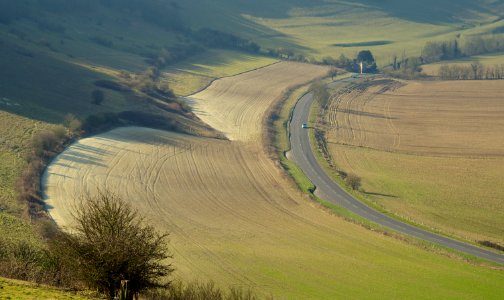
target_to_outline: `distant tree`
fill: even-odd
[[[356,59],[360,62],[364,62],[370,64],[375,62],[374,56],[373,55],[370,50],[364,50],[359,52]]]
[[[470,65],[473,73],[473,79],[478,80],[478,79],[482,79],[483,75],[483,65],[479,62],[475,62]]]
[[[139,293],[151,288],[166,287],[161,281],[166,276],[170,274],[173,270],[166,260],[171,257],[167,248],[167,234],[158,234],[152,226],[145,225],[144,220],[129,204],[120,198],[108,192],[100,192],[94,197],[88,196],[83,198],[81,203],[75,210],[73,214],[76,222],[76,226],[71,234],[67,234],[64,239],[69,255],[73,257],[78,275],[89,287],[95,288],[106,295],[108,299],[114,299],[117,295],[121,288],[121,281],[128,280],[128,294],[125,299],[131,299]]]
[[[345,181],[349,187],[350,186],[353,190],[357,190],[360,188],[361,184],[361,178],[356,175],[352,173],[351,173],[346,176]]]
[[[283,58],[289,59],[292,56],[294,56],[294,51],[290,49],[286,48],[278,48],[275,50],[278,56],[278,57]]]
[[[336,77],[338,74],[338,72],[336,68],[331,68],[329,72],[329,77],[330,75],[333,81],[335,76]]]
[[[371,73],[376,72],[377,68],[376,62],[374,57],[370,50],[364,50],[359,52],[356,59],[356,63],[359,64],[361,61],[364,65],[365,71]]]
[[[42,130],[32,137],[32,148],[38,157],[44,157],[48,155],[48,153],[55,149],[58,144],[58,138],[54,132],[50,130]]]
[[[323,58],[322,59],[322,63],[326,65],[330,65],[335,66],[337,63],[337,59],[336,61],[333,57],[327,56]]]
[[[76,133],[81,129],[82,123],[81,121],[76,118],[76,116],[70,113],[64,116],[64,125],[70,132],[75,134]]]
[[[103,91],[98,89],[97,89],[92,92],[92,103],[96,105],[101,105],[101,104],[104,100],[105,99],[105,95]]]
[[[343,54],[342,53],[336,62],[336,66],[342,67],[344,68],[349,64],[351,63],[351,59],[348,58]]]
[[[60,141],[64,140],[67,136],[68,132],[67,128],[66,128],[62,125],[56,125],[56,126],[51,129],[51,130],[54,134],[57,140]]]
[[[315,82],[311,85],[310,90],[313,92],[314,98],[320,105],[323,109],[327,106],[329,99],[330,96],[325,85],[320,80]]]

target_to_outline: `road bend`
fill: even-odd
[[[352,196],[335,183],[319,164],[313,153],[317,149],[312,149],[309,139],[309,132],[312,128],[302,129],[302,123],[308,123],[310,108],[314,100],[312,93],[308,93],[300,99],[294,109],[293,115],[290,124],[290,136],[291,150],[288,157],[297,164],[316,187],[315,194],[319,197],[336,205],[343,207],[364,218],[397,231],[446,247],[500,264],[504,264],[504,255],[440,235],[424,230],[390,217],[369,207]],[[341,86],[354,80],[353,77],[332,82],[331,87],[336,87]]]

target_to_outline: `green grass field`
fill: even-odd
[[[501,135],[494,128],[500,128],[498,115],[502,110],[500,85],[498,81],[444,82],[429,82],[412,82],[396,91],[376,94],[377,90],[372,88],[362,93],[341,94],[331,105],[328,114],[324,119],[326,126],[318,124],[326,130],[327,147],[338,170],[356,174],[362,178],[362,198],[383,210],[432,229],[473,242],[488,240],[502,244],[503,231],[502,192],[503,158],[500,153],[489,149],[500,149]],[[491,121],[492,116],[496,116],[495,120]]]
[[[385,236],[371,232],[383,230],[362,220],[335,206],[318,199],[320,203],[334,213],[345,218],[349,218],[370,227],[373,231],[357,228],[352,225],[353,229],[347,228],[348,223],[340,230],[352,232],[352,238],[340,240],[336,236],[338,246],[332,245],[328,249],[336,247],[341,255],[324,257],[318,257],[326,266],[318,270],[317,280],[303,283],[303,275],[285,278],[281,272],[277,272],[278,281],[287,283],[294,282],[299,289],[297,293],[286,293],[280,289],[273,293],[287,299],[305,298],[314,299],[330,299],[351,297],[357,299],[423,299],[436,298],[440,299],[477,298],[499,299],[500,295],[493,287],[477,283],[466,289],[465,285],[477,277],[470,279],[465,276],[481,276],[488,271],[485,267],[477,267],[464,263],[448,252],[431,245],[425,245],[417,241],[409,240],[381,239]],[[285,128],[283,124],[288,118],[291,109],[296,102],[296,98],[304,94],[306,87],[294,91],[285,104],[275,125],[276,129],[280,134],[277,144],[278,149],[287,151]],[[312,184],[294,163],[290,163],[283,165],[296,182],[302,191],[307,192]],[[500,270],[489,277],[498,287],[504,280]],[[317,105],[314,105],[310,119],[311,124],[315,122]],[[281,257],[286,258],[292,256],[292,251],[274,249],[270,251],[286,251]],[[348,261],[346,256],[350,253],[359,259]],[[382,255],[386,253],[392,254],[396,259],[389,259]],[[320,247],[319,242],[312,241],[313,246]],[[334,262],[336,267],[333,271],[329,272]],[[428,251],[420,250],[418,246],[425,247]],[[328,286],[338,287],[336,292]],[[358,246],[351,244],[359,239]],[[430,256],[425,262],[421,257]],[[337,277],[329,280],[331,274]],[[263,266],[264,272],[268,271],[267,267]],[[331,243],[332,238],[324,241]],[[270,271],[266,274],[276,274]],[[461,277],[451,277],[456,274]],[[444,257],[451,256],[451,260]],[[309,273],[309,269],[302,273]],[[361,268],[366,271],[357,270]]]
[[[407,219],[414,220],[418,223],[471,240],[483,240],[487,239],[501,241],[504,233],[500,224],[504,216],[499,208],[476,209],[478,199],[487,199],[483,202],[498,203],[504,196],[503,190],[495,187],[501,186],[502,170],[493,166],[504,163],[502,159],[496,159],[444,158],[393,153],[370,149],[337,145],[331,145],[332,155],[337,158],[338,166],[345,170],[351,170],[363,178],[363,190],[370,192],[366,196],[391,211]]]
[[[0,276],[0,300],[37,300],[41,299],[62,300],[74,300],[97,299],[83,295],[75,294],[77,293],[67,292],[44,286],[41,286],[26,282],[1,278]]]
[[[393,54],[399,57],[403,55],[410,56],[419,55],[426,41],[453,39],[457,36],[465,37],[473,34],[490,33],[504,25],[504,20],[498,20],[498,12],[502,5],[497,3],[493,7],[486,3],[470,1],[460,1],[456,3],[445,1],[429,1],[420,3],[416,1],[390,1],[382,2],[361,0],[352,2],[342,1],[276,1],[272,3],[263,0],[254,5],[234,4],[229,0],[219,0],[222,5],[215,7],[188,1],[180,4],[183,9],[182,13],[192,12],[185,16],[194,24],[201,26],[209,25],[224,30],[228,30],[248,37],[257,42],[265,48],[285,47],[318,58],[330,55],[337,58],[342,53],[353,58],[357,52],[364,49],[369,49],[374,53],[379,65],[385,65],[391,63]],[[223,15],[223,18],[210,18],[201,12],[209,12]]]
[[[25,163],[24,157],[29,146],[32,135],[39,130],[49,128],[51,125],[47,123],[36,121],[3,111],[0,111],[0,214],[0,235],[4,241],[12,240],[17,241],[24,240],[38,244],[37,234],[32,229],[30,222],[19,218],[23,209],[23,204],[18,202],[15,187],[17,179],[20,175]]]
[[[204,88],[214,79],[231,76],[259,68],[272,64],[279,61],[273,58],[227,50],[209,50],[202,54],[194,56],[190,60],[186,60],[168,67],[165,70],[168,82],[176,94],[186,96],[194,93]]]
[[[21,19],[11,24],[0,24],[0,238],[8,240],[23,240],[40,245],[41,241],[29,222],[19,217],[23,207],[16,199],[15,183],[25,163],[23,157],[35,132],[61,122],[65,114],[71,112],[82,118],[93,113],[139,108],[143,106],[118,93],[106,90],[106,99],[101,106],[91,105],[91,92],[95,89],[93,82],[98,79],[111,78],[120,71],[139,72],[147,67],[146,56],[156,55],[162,47],[183,46],[190,42],[184,36],[123,15],[103,9],[98,16],[81,16],[76,18],[63,14],[39,15],[65,27],[63,33],[44,29],[31,20]],[[177,0],[184,21],[192,28],[208,26],[249,38],[266,48],[287,47],[318,58],[328,55],[336,57],[343,53],[351,57],[364,48],[372,50],[381,65],[389,63],[392,55],[418,55],[425,41],[450,39],[459,34],[487,33],[502,27],[504,21],[495,21],[491,10],[475,14],[465,11],[456,19],[449,17],[450,8],[441,2],[439,11],[420,7],[404,15],[404,9],[415,1],[390,1],[386,3],[330,1],[285,0],[273,1],[260,0],[251,2],[228,0],[215,1]],[[323,233],[327,240],[316,235],[312,237],[314,253],[332,253],[317,257],[310,270],[301,269],[297,263],[301,254],[294,243],[274,250],[283,270],[271,268],[270,258],[258,257],[257,264],[240,265],[262,279],[263,285],[256,288],[260,291],[265,290],[288,299],[301,298],[330,299],[347,297],[373,299],[393,298],[410,299],[498,299],[504,280],[503,271],[475,265],[440,255],[363,229],[341,221],[341,237],[334,239]],[[178,95],[188,95],[200,90],[216,78],[230,76],[275,63],[275,59],[233,51],[213,49],[167,67],[165,78]],[[85,299],[80,296],[0,278],[0,299]],[[228,245],[223,251],[228,251],[238,265],[254,255],[242,245]],[[312,187],[297,167],[286,163],[305,191]],[[376,165],[377,172],[369,176],[386,176],[403,170]],[[458,224],[463,223],[467,212],[462,208],[454,212]],[[465,0],[457,3],[479,12],[477,5]],[[305,91],[301,88],[288,101],[292,103]],[[271,275],[275,280],[269,283],[257,273]],[[497,237],[501,234],[498,228],[489,228]],[[399,187],[407,195],[409,186],[403,185]],[[489,194],[494,197],[502,197],[498,190]],[[426,21],[436,11],[434,22]],[[496,56],[490,61],[501,61],[502,57]],[[482,189],[493,182],[482,182]],[[365,180],[365,188],[374,188]],[[286,141],[285,135],[280,142],[283,146]],[[448,174],[439,174],[442,181]],[[477,170],[481,166],[469,164]]]

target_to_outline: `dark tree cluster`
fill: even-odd
[[[333,57],[324,57],[322,60],[322,64],[333,66],[344,69],[350,72],[359,73],[360,71],[360,64],[362,61],[363,67],[363,72],[368,73],[376,73],[378,70],[376,62],[374,56],[370,50],[361,50],[358,54],[354,59],[350,59],[343,54],[342,53],[338,59],[334,59]]]
[[[235,49],[253,53],[259,52],[260,48],[257,44],[247,39],[242,38],[229,33],[224,32],[217,30],[207,28],[203,28],[193,32],[192,36],[199,42],[208,47],[212,48],[216,48]]]

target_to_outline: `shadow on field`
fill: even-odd
[[[383,119],[391,120],[395,120],[399,118],[393,117],[389,117],[382,114],[373,113],[367,112],[358,111],[350,109],[337,109],[337,112],[339,112],[356,115],[367,117]]]
[[[482,4],[481,1],[465,0],[450,1],[428,0],[419,1],[413,0],[390,0],[386,1],[366,0],[357,0],[356,3],[364,4],[372,8],[383,11],[385,13],[400,19],[423,23],[438,24],[457,21],[460,21],[463,16],[484,13],[495,15],[496,13],[492,11],[492,6],[497,4]]]
[[[104,145],[108,147],[124,150],[129,150],[116,145],[115,145],[109,141],[113,141],[123,143],[140,143],[150,145],[167,145],[180,148],[186,148],[190,147],[190,143],[180,140],[173,135],[185,136],[185,134],[166,131],[144,127],[121,127],[114,130],[106,135],[99,135],[92,138],[103,141]],[[195,136],[191,136],[192,139],[199,138]],[[103,154],[107,156],[107,153]]]
[[[67,167],[68,165],[64,163],[65,161],[74,163],[83,164],[89,164],[97,166],[106,167],[106,165],[100,162],[103,160],[99,156],[104,156],[109,154],[109,152],[105,150],[94,147],[88,146],[78,145],[74,145],[59,156],[57,161],[53,164]],[[88,152],[89,154],[84,153]]]
[[[368,192],[364,191],[363,193],[367,195],[377,196],[391,198],[398,198],[398,196],[387,194],[372,192]]]

